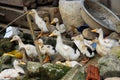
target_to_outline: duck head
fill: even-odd
[[[54,24],[59,22],[59,19],[58,18],[54,18],[51,22],[51,24]]]
[[[56,36],[60,35],[60,32],[56,30],[54,30],[49,36],[49,37]]]
[[[11,42],[20,40],[20,37],[18,35],[14,35],[12,39],[9,41]]]
[[[34,17],[35,15],[36,13],[37,15],[37,11],[35,9],[31,9],[33,10],[29,11],[29,14]]]

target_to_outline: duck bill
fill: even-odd
[[[53,21],[55,20],[51,21],[51,25],[52,24],[56,23]]]
[[[96,32],[98,30],[94,29],[92,30],[90,31],[92,32]]]
[[[26,65],[26,63],[22,61],[20,61],[21,66],[22,65]]]
[[[51,37],[55,35],[52,33],[48,36]]]
[[[11,39],[10,42],[13,42],[14,40],[15,39]]]
[[[33,14],[34,12],[33,11],[29,11],[29,14]]]

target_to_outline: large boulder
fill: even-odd
[[[67,72],[68,71],[72,68],[62,65],[60,65],[48,63],[42,65],[38,62],[28,62],[27,65],[27,70],[29,78],[35,78],[43,80],[49,80],[47,79],[52,80],[57,80],[63,77]]]
[[[100,60],[99,58],[98,65],[100,71],[100,75],[104,78],[109,77],[120,77],[119,73],[120,75],[120,60],[117,56],[110,54],[105,56],[103,56]]]
[[[85,76],[86,76],[85,72],[84,72],[82,67],[79,65],[74,66],[71,70],[68,71],[66,75],[62,78],[59,80],[85,80]]]
[[[7,39],[0,39],[0,56],[4,53],[9,52],[13,50],[15,50],[15,48],[16,46],[14,42],[11,43],[9,38],[5,38]]]

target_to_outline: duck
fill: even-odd
[[[72,60],[77,60],[78,59],[80,55],[80,51],[77,49],[75,50],[70,46],[63,43],[60,31],[56,30],[54,30],[49,36],[49,37],[53,36],[57,36],[55,49],[56,49],[57,52],[65,59],[69,61]]]
[[[17,50],[12,50],[14,51],[8,52],[3,54],[3,56],[10,56],[14,57],[18,59],[22,59],[23,58],[23,54]]]
[[[109,48],[112,48],[114,46],[115,47],[116,46],[120,46],[119,41],[115,40],[116,39],[104,38],[103,35],[103,30],[101,28],[97,28],[91,31],[94,32],[95,32],[99,34],[98,40],[100,44]]]
[[[89,58],[90,58],[94,57],[95,53],[94,52],[95,49],[91,46],[92,42],[93,41],[89,41],[85,39],[84,39],[82,34],[72,37],[72,39],[75,44],[81,52],[82,54]]]
[[[62,33],[66,32],[66,28],[64,24],[59,24],[59,19],[58,18],[54,18],[51,22],[51,24],[57,23],[56,24],[56,29],[61,33]]]
[[[13,64],[14,68],[8,69],[6,69],[0,72],[0,80],[10,80],[12,77],[12,79],[23,75],[25,74],[25,72],[23,68],[19,66],[20,64],[25,65],[25,63],[20,61],[21,60],[16,60],[16,58],[13,62]]]
[[[35,9],[32,9],[29,13],[35,20],[35,22],[38,27],[41,31],[41,32],[38,36],[38,38],[42,36],[43,32],[46,33],[50,32],[49,31],[44,20],[40,17]]]
[[[49,32],[50,33],[52,33],[56,28],[56,26],[52,25],[51,25],[49,17],[45,16],[47,17],[44,17],[44,21],[46,22],[46,27],[48,28]]]
[[[46,57],[44,61],[43,62],[45,63],[49,61],[50,60],[50,56],[57,54],[56,53],[53,46],[52,45],[44,44],[42,39],[38,39],[38,41],[36,42],[38,45],[41,52],[41,54],[46,55]]]
[[[81,64],[76,61],[64,61],[66,62],[57,61],[56,64],[64,65],[70,67],[75,67],[73,66],[78,65],[82,66],[82,64]]]
[[[28,44],[24,44],[21,39],[18,35],[14,35],[10,41],[10,42],[17,41],[18,42],[19,50],[23,48],[26,50],[26,55],[32,59],[37,57],[38,55],[38,54],[34,45]]]

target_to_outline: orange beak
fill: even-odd
[[[54,33],[52,33],[48,36],[50,37],[54,36]]]
[[[95,29],[91,30],[91,32],[96,32],[97,30],[98,29]]]
[[[56,22],[53,20],[52,19],[51,24],[54,24]]]

